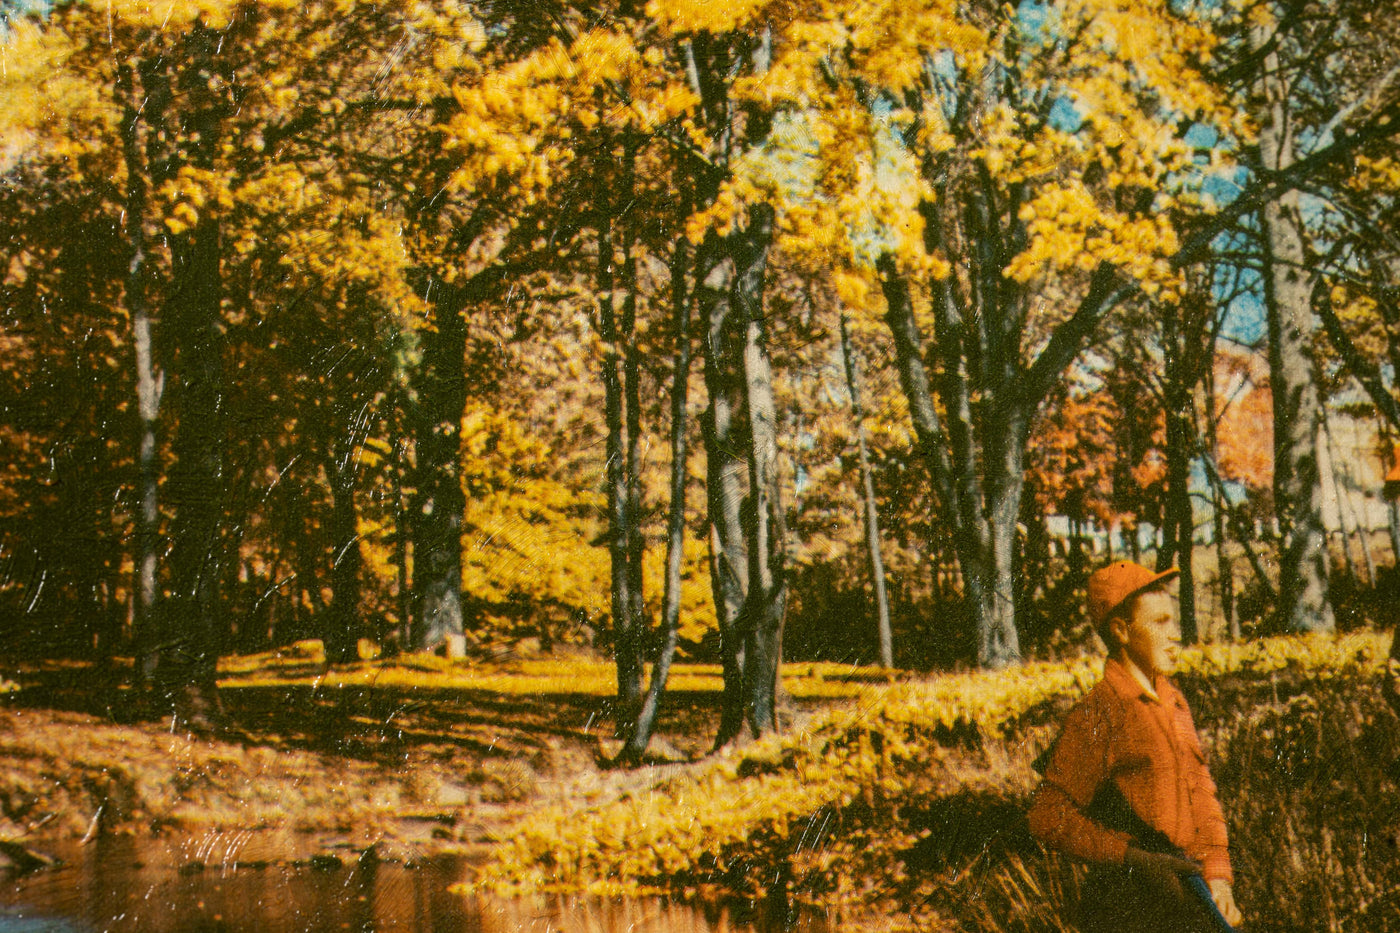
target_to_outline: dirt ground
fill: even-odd
[[[612,797],[657,778],[658,772],[691,767],[709,750],[717,721],[716,694],[671,695],[651,748],[656,763],[635,771],[610,769],[606,762],[614,749],[611,698],[584,693],[521,695],[454,689],[319,688],[314,676],[301,684],[243,685],[222,688],[220,725],[212,734],[192,735],[167,722],[136,719],[130,692],[82,665],[52,665],[14,677],[24,689],[0,695],[0,845],[0,863],[22,861],[24,852],[62,855],[107,833],[150,839],[178,869],[371,857],[407,863],[449,851],[480,859],[531,808],[546,801],[583,805]]]

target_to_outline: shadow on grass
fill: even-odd
[[[1026,802],[1020,798],[991,792],[966,790],[944,797],[921,801],[921,807],[904,809],[902,813],[912,831],[928,830],[928,835],[907,853],[906,863],[911,870],[932,873],[965,869],[981,860],[1003,858],[1010,854],[1025,856],[1040,853],[1040,848],[1029,832],[1025,818]]]
[[[314,677],[326,670],[324,665],[310,664],[280,668],[278,674],[309,679],[310,683],[268,684],[238,683],[221,687],[213,736],[246,745],[301,749],[378,763],[401,761],[409,751],[460,750],[480,758],[525,758],[532,761],[547,755],[552,741],[592,749],[601,759],[601,743],[615,738],[616,698],[583,692],[513,693],[431,686],[326,686],[315,684]],[[89,715],[118,726],[160,721],[166,714],[133,686],[130,664],[95,665],[79,662],[47,662],[27,665],[13,676],[23,689],[0,697],[9,706]],[[696,743],[713,733],[719,715],[720,693],[701,690],[668,693],[657,721],[657,744],[671,740]],[[658,762],[690,757],[688,753],[653,753]]]

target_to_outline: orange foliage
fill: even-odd
[[[1072,393],[1043,416],[1039,429],[1030,444],[1035,488],[1042,506],[1079,518],[1093,518],[1106,525],[1111,523],[1115,509],[1112,502],[1114,465],[1119,456],[1115,448],[1114,429],[1121,419],[1112,398],[1106,391],[1080,395]]]
[[[1242,482],[1252,489],[1267,489],[1272,485],[1273,465],[1273,431],[1272,400],[1265,364],[1257,357],[1223,353],[1216,365],[1217,397],[1216,401],[1219,465],[1223,477]]]

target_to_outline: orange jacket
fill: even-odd
[[[1155,700],[1135,679],[1123,664],[1110,658],[1102,680],[1068,713],[1044,778],[1032,798],[1028,818],[1031,832],[1047,845],[1090,862],[1122,863],[1130,839],[1125,833],[1109,830],[1082,814],[1103,781],[1113,780],[1135,812],[1201,865],[1205,878],[1233,881],[1224,818],[1185,698],[1166,677],[1157,678]]]

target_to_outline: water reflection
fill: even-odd
[[[660,899],[606,900],[579,898],[541,898],[509,901],[488,901],[475,905],[482,933],[664,933],[777,933],[784,930],[800,933],[826,933],[828,926],[818,918],[804,914],[785,923],[778,919],[735,912],[723,907],[697,907],[673,904]]]
[[[71,923],[60,918],[19,916],[0,911],[0,933],[84,933],[85,928]]]
[[[464,898],[448,893],[448,886],[464,877],[468,867],[460,860],[438,859],[410,868],[394,862],[338,864],[329,858],[312,865],[242,864],[191,870],[177,853],[141,849],[130,840],[116,840],[66,853],[63,867],[0,883],[0,933],[375,933],[742,933],[774,933],[782,928],[800,933],[825,933],[828,925],[810,916],[786,924],[717,907],[699,908],[655,899],[623,900],[553,897],[508,900]]]

